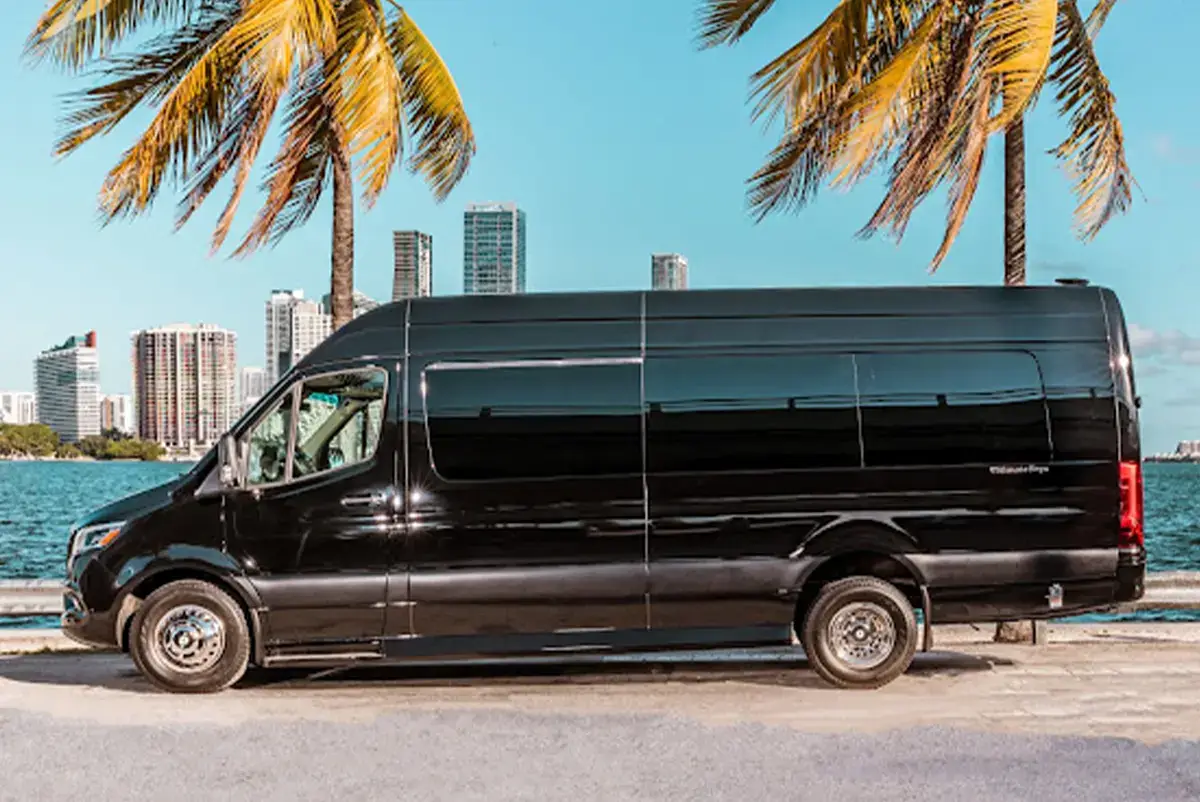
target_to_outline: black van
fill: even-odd
[[[878,687],[904,672],[931,624],[1049,617],[1098,610],[1142,596],[1145,565],[1138,413],[1126,330],[1117,297],[1104,287],[1030,287],[710,290],[428,298],[382,306],[338,330],[279,381],[190,472],[173,482],[99,509],[71,529],[63,626],[77,640],[123,648],[151,682],[170,691],[217,691],[237,681],[249,666],[330,666],[391,660],[788,644],[797,633],[811,665],[825,680],[842,687]]]

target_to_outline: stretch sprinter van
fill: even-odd
[[[1145,566],[1138,405],[1123,314],[1111,290],[1074,283],[1034,287],[707,290],[423,298],[386,305],[347,323],[289,370],[190,471],[170,483],[116,502],[75,523],[70,534],[63,628],[76,640],[126,649],[139,670],[161,689],[214,692],[234,684],[250,665],[331,667],[385,661],[786,644],[798,636],[811,667],[830,684],[876,688],[904,673],[933,624],[1045,618],[1104,609],[1142,596]]]

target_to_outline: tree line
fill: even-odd
[[[115,429],[104,430],[99,436],[89,436],[76,443],[64,443],[48,425],[36,423],[24,425],[0,424],[0,457],[16,457],[74,459],[89,458],[100,460],[133,460],[156,461],[166,453],[159,443],[137,439]]]

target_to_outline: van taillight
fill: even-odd
[[[1120,527],[1118,546],[1123,551],[1135,551],[1140,552],[1144,545],[1143,475],[1140,461],[1127,461],[1120,463],[1119,481],[1120,485]]]

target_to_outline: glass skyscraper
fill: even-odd
[[[464,216],[464,294],[516,294],[525,292],[526,278],[525,214],[514,202],[468,203]]]

